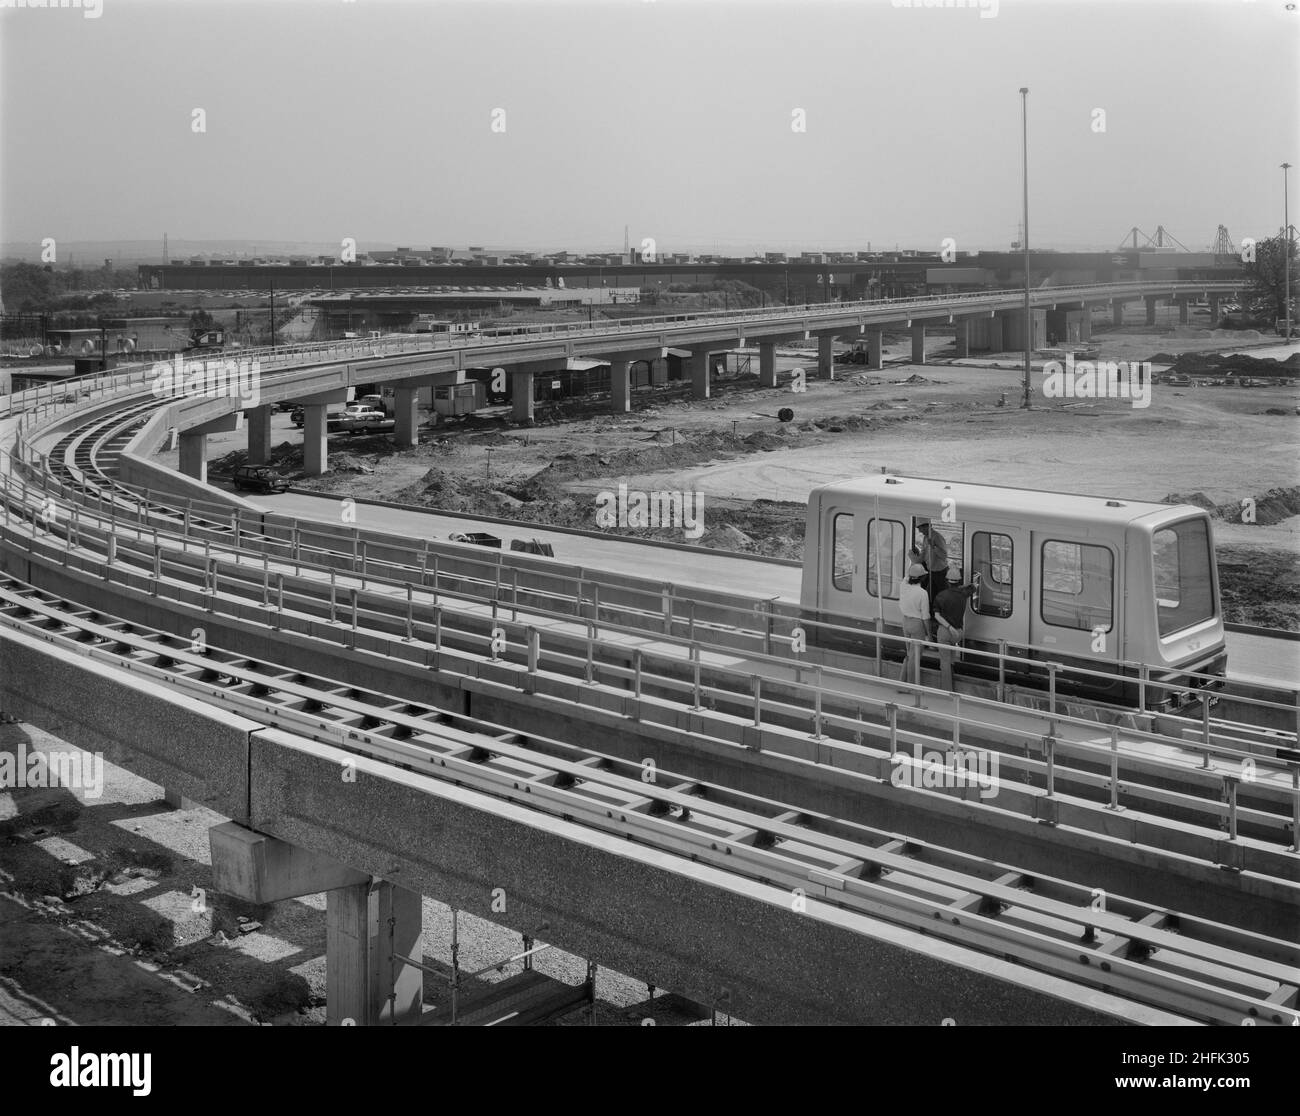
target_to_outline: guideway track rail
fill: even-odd
[[[51,644],[93,660],[97,668],[129,673],[272,727],[336,745],[346,751],[435,777],[750,879],[790,889],[793,895],[899,924],[1202,1023],[1290,1025],[1299,1020],[1300,946],[1112,895],[1099,908],[1093,890],[1061,879],[1024,873],[1010,866],[661,771],[647,784],[642,767],[550,739],[531,736],[327,679],[238,657],[210,647],[196,654],[181,637],[108,618],[7,578],[0,582],[0,635]]]
[[[338,578],[334,566],[318,566],[279,540],[262,540],[286,548],[274,571],[266,548],[247,553],[237,522],[232,545],[196,546],[183,532],[173,536],[88,512],[42,526],[29,505],[32,526],[50,530],[69,545],[59,555],[63,565],[80,565],[80,548],[105,555],[109,575],[134,569],[151,581],[150,592],[200,602],[206,610],[240,617],[237,600],[249,601],[279,617],[276,626],[300,631],[308,617],[329,618],[331,629],[355,645],[359,633],[405,633],[394,658],[428,655],[410,641],[472,652],[486,647],[495,628],[514,636],[491,659],[576,677],[697,710],[702,717],[751,714],[755,725],[807,726],[815,739],[887,742],[891,758],[901,742],[952,753],[973,746],[999,749],[1005,788],[999,806],[1037,813],[1041,803],[1025,787],[1072,795],[1105,807],[1182,818],[1202,828],[1293,848],[1300,803],[1300,764],[1277,755],[1225,745],[1205,748],[1203,769],[1185,758],[1134,754],[1128,741],[1121,752],[1118,729],[1096,741],[1097,726],[1083,721],[1075,726],[1095,739],[1068,740],[1062,732],[1074,722],[1063,715],[1031,731],[979,720],[990,704],[966,698],[952,714],[903,707],[871,697],[850,697],[821,687],[821,672],[807,671],[814,679],[765,685],[755,682],[750,663],[739,666],[704,654],[697,645],[660,634],[647,643],[643,632],[606,621],[573,621],[584,610],[581,593],[562,602],[533,593],[521,621],[517,592],[505,619],[500,584],[486,583],[479,592],[464,593],[466,578],[453,572],[439,585],[439,569],[386,567],[391,577],[360,573],[359,586]],[[1186,743],[1151,737],[1164,748],[1186,749]],[[1243,781],[1238,774],[1249,760],[1252,776]],[[1104,832],[1108,824],[1099,816],[1090,825]]]

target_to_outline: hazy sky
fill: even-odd
[[[659,250],[927,246],[953,236],[959,250],[1007,247],[1020,218],[1020,85],[1029,92],[1030,242],[1038,246],[1112,248],[1133,224],[1150,233],[1161,222],[1190,249],[1204,249],[1222,222],[1234,237],[1275,235],[1282,223],[1282,161],[1300,164],[1298,93],[1300,10],[1281,0],[1001,0],[994,9],[895,7],[896,0],[587,0],[476,0],[85,0],[88,9],[12,8],[0,0],[0,240],[222,239],[389,241],[407,245],[621,248],[625,223],[635,244],[654,236]],[[194,109],[206,113],[206,131],[194,131]],[[493,131],[495,109],[505,109],[504,131]]]

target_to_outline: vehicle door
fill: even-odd
[[[965,629],[965,645],[986,651],[997,651],[1001,640],[1006,642],[1008,655],[1017,655],[1014,645],[1027,643],[1029,634],[1031,605],[1029,590],[1031,557],[1028,532],[1017,527],[971,523],[968,532],[966,566],[968,584],[978,578],[978,591],[971,601]],[[996,671],[996,661],[971,658],[970,664]]]

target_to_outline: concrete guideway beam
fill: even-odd
[[[1122,1018],[1167,1021],[1167,1016],[988,956],[821,902],[826,885],[809,880],[806,909],[792,909],[789,892],[580,825],[303,738],[271,730],[259,736],[252,761],[252,825],[367,872],[382,864],[414,891],[530,936],[547,923],[546,941],[562,949],[753,1022],[824,1023],[901,1023],[950,1016],[965,1024],[992,1022],[1009,1010],[1056,1024]],[[357,929],[335,949],[342,958],[365,956]],[[358,779],[347,785],[338,778],[339,762],[355,759]],[[341,888],[329,896],[360,905]]]

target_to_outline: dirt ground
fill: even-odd
[[[1044,400],[1039,372],[1032,375],[1033,408],[1021,410],[1022,370],[1016,353],[955,362],[950,338],[931,337],[924,367],[907,363],[911,347],[903,337],[887,338],[885,369],[871,373],[859,365],[837,364],[835,381],[816,380],[814,347],[779,349],[777,390],[757,387],[756,357],[732,356],[709,401],[692,402],[685,384],[635,397],[635,412],[612,416],[604,400],[537,405],[532,427],[513,424],[505,407],[426,429],[418,449],[397,453],[385,437],[333,437],[328,475],[297,481],[309,488],[555,525],[596,529],[597,496],[625,483],[631,490],[700,493],[704,499],[704,546],[796,559],[802,556],[805,501],[815,485],[882,471],[1149,501],[1189,502],[1213,508],[1228,620],[1300,631],[1300,548],[1299,379],[1256,388],[1155,385],[1145,409],[1124,400]],[[1093,340],[1105,360],[1134,361],[1229,349],[1223,337],[1169,326],[1095,329]],[[277,415],[275,463],[291,477],[301,469],[301,433]],[[209,467],[214,479],[244,460],[236,448]],[[632,528],[638,535],[682,540],[681,530]],[[806,391],[792,391],[794,369],[806,370]],[[1254,522],[1243,522],[1243,501],[1254,501]],[[1300,376],[1300,357],[1291,357],[1291,376]],[[776,417],[783,407],[794,412],[786,423]]]

